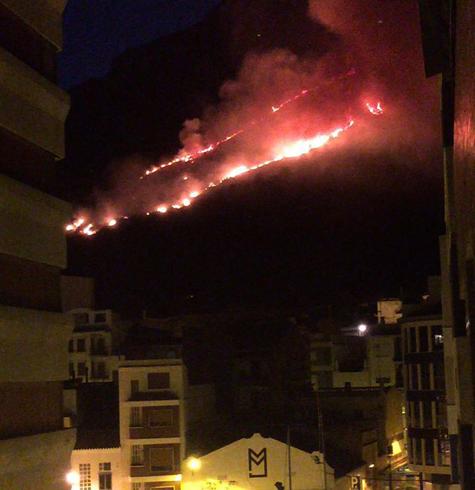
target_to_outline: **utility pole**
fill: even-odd
[[[322,452],[323,477],[324,483],[324,490],[327,490],[327,482],[326,461],[325,444],[323,428],[323,417],[321,407],[319,393],[319,389],[317,385],[316,394],[317,415],[318,427],[318,436],[319,442],[318,444],[321,454]]]
[[[292,477],[291,456],[291,450],[290,429],[290,424],[288,424],[287,427],[287,441],[288,461],[288,490],[292,490]]]

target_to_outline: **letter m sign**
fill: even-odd
[[[267,477],[267,452],[265,447],[260,452],[256,452],[252,449],[248,449],[248,460],[249,478],[256,478]]]

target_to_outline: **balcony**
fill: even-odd
[[[0,82],[0,97],[2,104],[2,110],[0,114],[0,125],[14,134],[60,158],[64,156],[64,123],[69,107],[69,98],[67,94],[9,53],[0,47],[0,67],[2,74]]]
[[[128,401],[158,401],[175,400],[179,400],[178,395],[174,392],[170,390],[161,390],[159,391],[141,391],[135,392],[131,394]]]
[[[129,428],[129,435],[130,439],[141,439],[164,438],[179,438],[180,436],[178,423],[174,425],[167,427],[161,427],[139,426]]]
[[[109,350],[105,347],[92,347],[90,351],[90,355],[93,356],[101,356],[106,357],[104,356],[109,356],[110,354]]]

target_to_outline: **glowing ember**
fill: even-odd
[[[234,178],[242,174],[247,172],[249,169],[248,167],[244,165],[240,165],[229,172],[223,177],[223,180]]]
[[[110,227],[112,227],[116,225],[117,224],[117,220],[113,218],[109,220],[108,219],[107,225]]]
[[[168,207],[164,205],[157,207],[157,212],[161,213],[162,214],[166,213],[168,211]]]
[[[381,102],[378,101],[376,105],[373,105],[367,102],[366,105],[367,108],[370,113],[377,116],[382,115],[384,111],[381,105]]]

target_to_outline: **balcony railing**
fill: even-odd
[[[129,401],[150,401],[171,400],[178,400],[178,395],[174,392],[170,390],[161,390],[159,391],[140,391],[132,393],[129,398]]]

